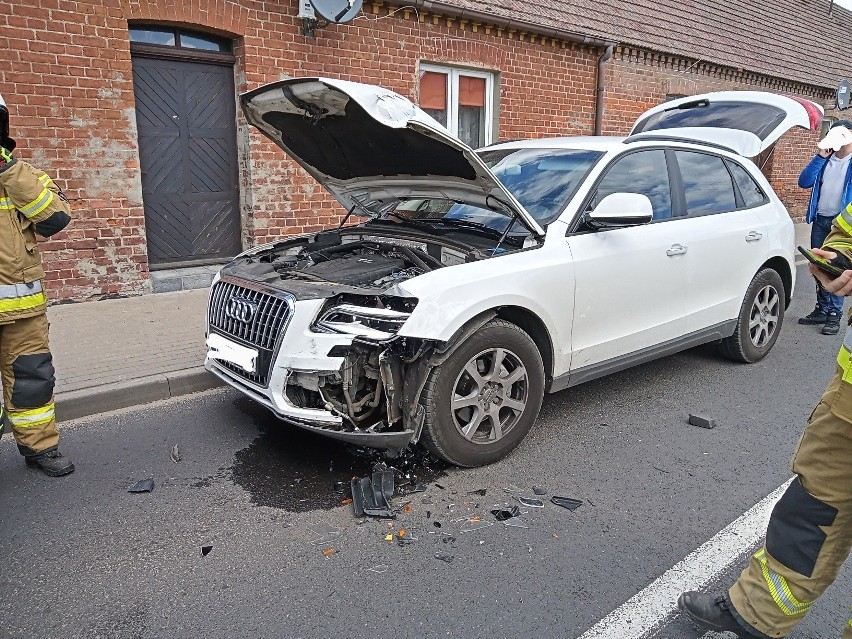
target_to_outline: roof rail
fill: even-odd
[[[723,150],[728,152],[737,153],[732,149],[724,145],[703,140],[677,136],[655,135],[648,135],[640,133],[626,137],[622,142],[624,144],[629,144],[634,142],[649,141],[682,142],[710,147]]]

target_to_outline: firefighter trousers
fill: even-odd
[[[838,412],[846,417],[852,398],[852,385],[842,381],[843,370],[839,369],[810,418],[793,457],[792,470],[797,475],[773,509],[767,529],[765,545],[752,557],[736,583],[729,589],[728,599],[737,620],[760,636],[776,638],[786,636],[807,613],[813,603],[835,579],[852,546],[852,421],[838,416]],[[852,639],[852,621],[844,620],[843,639]]]
[[[56,426],[54,406],[54,390],[55,380],[54,369],[48,343],[48,321],[45,313],[33,317],[18,319],[6,324],[0,324],[0,374],[2,381],[5,416],[15,438],[20,452],[25,456],[32,456],[57,448],[60,436]]]

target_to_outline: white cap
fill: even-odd
[[[819,149],[836,151],[848,144],[852,143],[852,132],[844,126],[837,126],[830,129],[825,138],[818,143]]]

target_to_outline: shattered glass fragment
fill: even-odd
[[[417,483],[414,488],[412,492],[425,492],[427,489],[427,485],[424,483]]]
[[[497,509],[491,510],[492,515],[499,521],[505,521],[517,517],[521,514],[518,506],[514,505],[510,508],[504,509]]]
[[[323,522],[308,525],[308,530],[315,535],[314,541],[309,542],[313,545],[319,545],[326,544],[330,541],[339,537],[342,535],[342,531]]]
[[[503,488],[504,492],[511,494],[524,492],[523,491],[523,489],[513,485],[509,485]]]
[[[181,455],[178,444],[175,444],[172,448],[170,452],[170,457],[172,461],[176,463],[181,460]]]
[[[505,526],[508,526],[522,528],[529,528],[528,524],[522,519],[518,517],[514,517],[506,520],[503,522]]]
[[[520,503],[528,507],[539,508],[543,508],[545,503],[541,500],[523,497],[516,497]]]
[[[388,565],[380,564],[367,569],[368,571],[381,574],[387,571],[389,567]]]
[[[450,543],[452,543],[451,544],[456,542],[456,537],[448,533],[443,533],[443,535],[445,535],[442,539],[444,544]]]
[[[546,488],[542,486],[537,485],[532,488],[535,495],[545,495],[547,492]]]
[[[568,509],[572,511],[577,509],[583,502],[581,500],[570,498],[565,497],[553,496],[550,501],[556,505],[561,506]]]
[[[140,480],[126,490],[131,493],[136,493],[149,492],[153,491],[154,487],[154,482],[153,478],[147,478],[149,479]]]
[[[459,532],[466,533],[488,527],[493,526],[493,522],[483,520],[480,518],[473,519],[469,519],[467,524],[463,525]]]
[[[344,481],[338,481],[333,484],[333,490],[336,492],[342,493],[346,492],[347,488],[349,487],[349,483]]]
[[[402,547],[407,546],[413,544],[417,542],[417,538],[409,536],[404,538],[400,538],[397,540],[397,544]]]
[[[452,554],[441,551],[435,552],[435,558],[439,560],[443,561],[447,563],[451,563],[453,561],[454,557]]]
[[[213,546],[211,545],[204,545],[206,546],[202,546],[201,551],[202,556],[207,556],[212,550]]]
[[[425,505],[430,505],[434,503],[432,499],[427,497],[425,497],[421,499],[421,503]]]

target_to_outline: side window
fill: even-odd
[[[748,171],[738,164],[731,161],[726,161],[726,164],[732,175],[742,198],[744,206],[748,208],[762,205],[768,201],[766,195],[754,179],[749,175]]]
[[[676,151],[675,153],[681,173],[688,216],[692,216],[732,211],[738,208],[731,176],[726,167],[723,159],[717,156],[704,153],[684,151]]]
[[[646,195],[653,205],[653,220],[672,218],[671,191],[665,154],[664,150],[650,150],[631,153],[617,160],[607,171],[600,183],[590,206],[595,207],[602,199],[613,193],[636,193]]]

